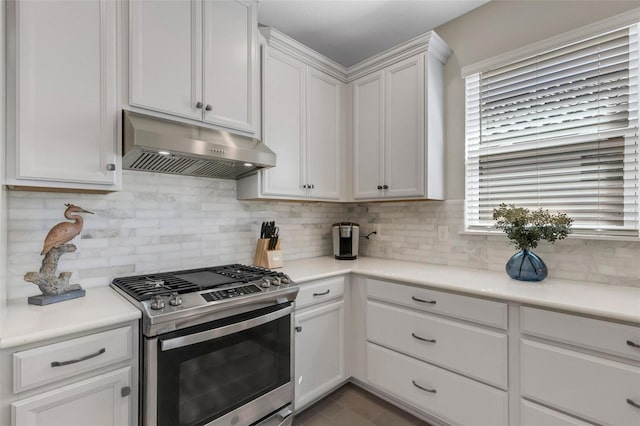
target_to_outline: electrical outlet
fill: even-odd
[[[437,241],[440,242],[447,242],[448,240],[448,226],[439,225],[438,227],[437,225]]]

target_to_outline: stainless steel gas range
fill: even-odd
[[[145,426],[256,425],[290,425],[292,421],[294,391],[293,376],[293,304],[299,288],[286,275],[257,267],[235,264],[215,267],[115,278],[111,286],[142,310],[141,369],[141,424]]]

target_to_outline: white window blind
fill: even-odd
[[[638,236],[639,223],[638,210],[638,85],[639,57],[638,24],[578,42],[466,77],[466,220],[468,230],[493,229],[492,211],[500,202],[535,209],[541,207],[556,212],[564,212],[574,219],[574,231],[592,234]]]

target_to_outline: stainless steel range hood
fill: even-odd
[[[275,166],[276,154],[257,139],[232,134],[227,132],[153,117],[129,111],[123,111],[124,142],[123,169],[226,179],[237,179],[255,172],[262,168]]]

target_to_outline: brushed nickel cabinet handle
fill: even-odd
[[[436,303],[436,301],[434,300],[426,300],[417,298],[414,296],[412,296],[412,300],[422,303],[426,303],[435,305]]]
[[[324,292],[320,293],[313,293],[313,295],[314,297],[326,295],[330,293],[330,289],[328,289]]]
[[[383,189],[386,189],[384,190],[389,189],[389,186],[385,184],[384,186],[383,184]]]
[[[210,111],[212,110],[212,106],[208,104],[207,104],[205,108],[205,111]]]
[[[202,102],[198,101],[196,104],[196,108],[199,109],[201,109],[203,105]]]
[[[108,163],[106,167],[107,171],[115,171],[116,169],[116,165],[112,163]]]
[[[377,188],[378,190],[382,190],[384,188],[380,185],[378,185]]]
[[[411,334],[413,338],[417,339],[418,340],[427,342],[432,343],[436,343],[436,339],[429,339],[421,337],[412,332]]]
[[[639,408],[640,410],[640,404],[636,402],[629,398],[626,399],[627,404],[628,404],[636,408]]]
[[[296,332],[300,332],[302,331],[302,327],[300,326],[296,326],[295,329]]]
[[[626,342],[628,346],[629,346],[640,349],[640,344],[638,344],[630,340],[627,340]]]
[[[89,359],[94,358],[106,352],[106,348],[101,348],[98,352],[91,354],[85,356],[80,358],[66,361],[57,361],[51,362],[51,367],[58,367],[72,364],[84,361]]]
[[[412,384],[417,388],[430,393],[437,393],[437,390],[435,389],[429,389],[419,385],[419,383],[418,385],[414,379],[412,382]]]

